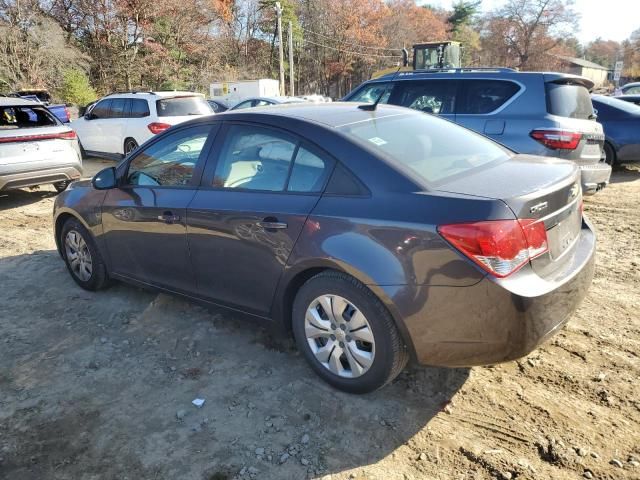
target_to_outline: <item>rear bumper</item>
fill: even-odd
[[[611,174],[611,166],[603,162],[585,165],[580,165],[583,194],[587,195],[594,194],[605,187],[609,182]]]
[[[28,187],[38,185],[55,183],[61,181],[69,181],[81,179],[82,169],[80,162],[75,164],[63,165],[45,168],[40,168],[11,173],[0,173],[0,191],[5,190]]]
[[[465,287],[427,286],[381,287],[390,301],[390,308],[400,323],[405,337],[412,345],[417,363],[442,366],[468,366],[492,364],[513,360],[527,355],[564,326],[585,296],[592,280],[595,260],[595,235],[585,222],[580,239],[571,258],[549,279],[541,279],[528,265],[508,279],[496,279],[488,276],[473,286]]]

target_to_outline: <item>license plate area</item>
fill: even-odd
[[[576,204],[572,209],[571,214],[556,225],[547,231],[547,238],[549,245],[549,253],[552,260],[557,260],[570,250],[577,240],[580,234],[582,226],[582,217],[580,213],[579,206]]]

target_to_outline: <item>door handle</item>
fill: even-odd
[[[179,215],[175,215],[171,212],[166,210],[163,214],[158,216],[157,219],[164,222],[164,223],[171,224],[180,220],[180,216]]]
[[[257,222],[257,225],[267,230],[271,230],[284,229],[288,228],[288,224],[284,222],[279,222],[276,218],[272,217],[268,217],[260,221]]]

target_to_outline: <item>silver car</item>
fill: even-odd
[[[82,160],[76,134],[70,127],[64,125],[42,105],[33,101],[9,97],[0,97],[0,191],[44,184],[52,184],[58,192],[63,191],[71,181],[79,179],[82,173]]]

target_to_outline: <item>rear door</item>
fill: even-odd
[[[292,134],[275,128],[246,123],[230,123],[219,134],[201,186],[187,210],[189,247],[200,295],[211,300],[258,314],[267,314],[270,310],[274,292],[292,249],[310,213],[319,199],[334,163],[331,157]]]
[[[410,108],[424,112],[437,115],[441,117],[452,121],[456,121],[455,108],[457,95],[458,81],[451,79],[436,79],[432,80],[406,80],[396,82],[395,86],[390,96],[388,103]]]
[[[123,167],[118,188],[108,190],[102,208],[102,220],[105,241],[112,269],[116,274],[173,290],[193,294],[195,287],[195,280],[190,262],[186,235],[187,207],[195,194],[210,141],[216,130],[216,126],[201,124],[179,129],[136,151]]]
[[[113,98],[109,108],[109,113],[107,117],[99,122],[99,128],[102,133],[101,148],[99,151],[114,154],[123,154],[123,144],[126,132],[127,120],[128,112],[130,108],[130,104],[128,100],[124,98]]]
[[[486,135],[499,142],[503,142],[502,137],[505,131],[507,118],[499,115],[519,93],[524,88],[519,84],[510,80],[488,79],[465,79],[460,81],[458,101],[456,105],[456,122],[479,133]]]

